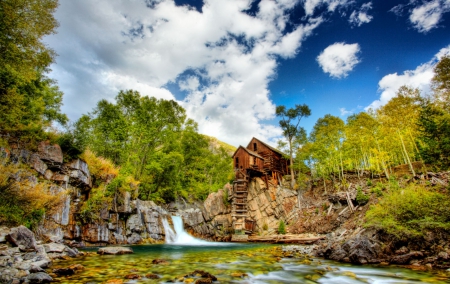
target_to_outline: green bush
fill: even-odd
[[[357,191],[356,200],[359,205],[364,205],[369,201],[370,197],[362,192],[362,190],[359,186],[357,189]]]
[[[280,220],[278,229],[278,233],[281,234],[286,234],[286,226],[283,220]]]
[[[450,207],[450,199],[447,195],[416,185],[409,185],[407,188],[394,190],[390,190],[380,202],[370,208],[366,215],[367,222],[365,227],[371,227],[382,230],[400,239],[405,238],[416,238],[424,236],[427,231],[438,231],[450,232],[450,210],[447,209]]]

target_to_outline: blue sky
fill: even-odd
[[[439,58],[450,52],[450,0],[376,0],[370,1],[348,0],[224,0],[194,1],[144,0],[140,1],[110,0],[61,0],[55,16],[61,24],[56,34],[46,38],[46,43],[59,54],[50,75],[57,80],[61,90],[65,93],[63,110],[72,121],[92,110],[100,99],[113,100],[120,89],[136,89],[143,95],[176,100],[186,109],[189,116],[198,122],[200,132],[212,136],[236,146],[247,143],[253,135],[273,144],[281,135],[274,112],[276,104],[292,107],[296,104],[308,104],[313,114],[302,123],[309,133],[317,119],[329,113],[345,120],[348,115],[386,104],[400,86],[405,84],[428,92],[433,66]]]

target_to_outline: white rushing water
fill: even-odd
[[[169,244],[185,245],[194,246],[209,245],[213,245],[217,243],[201,240],[193,237],[187,233],[184,229],[182,218],[179,216],[171,216],[174,228],[174,231],[171,227],[168,222],[166,218],[162,219],[165,232],[166,239],[166,243]]]

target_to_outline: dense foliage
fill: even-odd
[[[64,124],[68,118],[59,111],[62,102],[62,95],[55,83],[44,75],[50,70],[48,69],[56,54],[41,41],[44,36],[54,33],[57,23],[52,14],[57,6],[57,0],[1,0],[0,6],[0,133],[7,133],[23,140],[33,140],[45,138],[44,130],[53,120]]]
[[[140,182],[138,195],[140,199],[161,202],[171,201],[180,196],[185,198],[204,199],[211,192],[217,191],[233,177],[230,155],[222,146],[212,151],[207,137],[200,135],[197,131],[197,126],[195,122],[187,118],[184,109],[174,101],[161,100],[151,97],[141,97],[137,91],[120,91],[116,99],[116,103],[112,103],[105,100],[99,102],[93,112],[80,118],[74,125],[71,131],[72,148],[76,148],[80,152],[88,147],[95,154],[108,159],[120,167],[123,175],[130,175]]]

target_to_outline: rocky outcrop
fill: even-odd
[[[88,167],[87,163],[80,159],[77,159],[65,164],[64,163],[64,168],[67,173],[69,177],[69,183],[74,186],[84,189],[88,189],[92,188],[92,180]]]
[[[47,164],[51,169],[53,168],[60,169],[63,162],[63,154],[61,149],[59,145],[55,144],[51,145],[48,141],[44,141],[38,144],[38,152],[39,158]]]
[[[279,223],[281,219],[286,222],[293,217],[294,209],[297,203],[297,194],[296,192],[281,186],[276,186],[269,184],[269,188],[267,185],[261,178],[254,178],[250,183],[248,189],[248,195],[247,200],[249,212],[248,213],[249,217],[256,222],[256,230],[262,232],[266,229],[273,231],[278,228]]]

